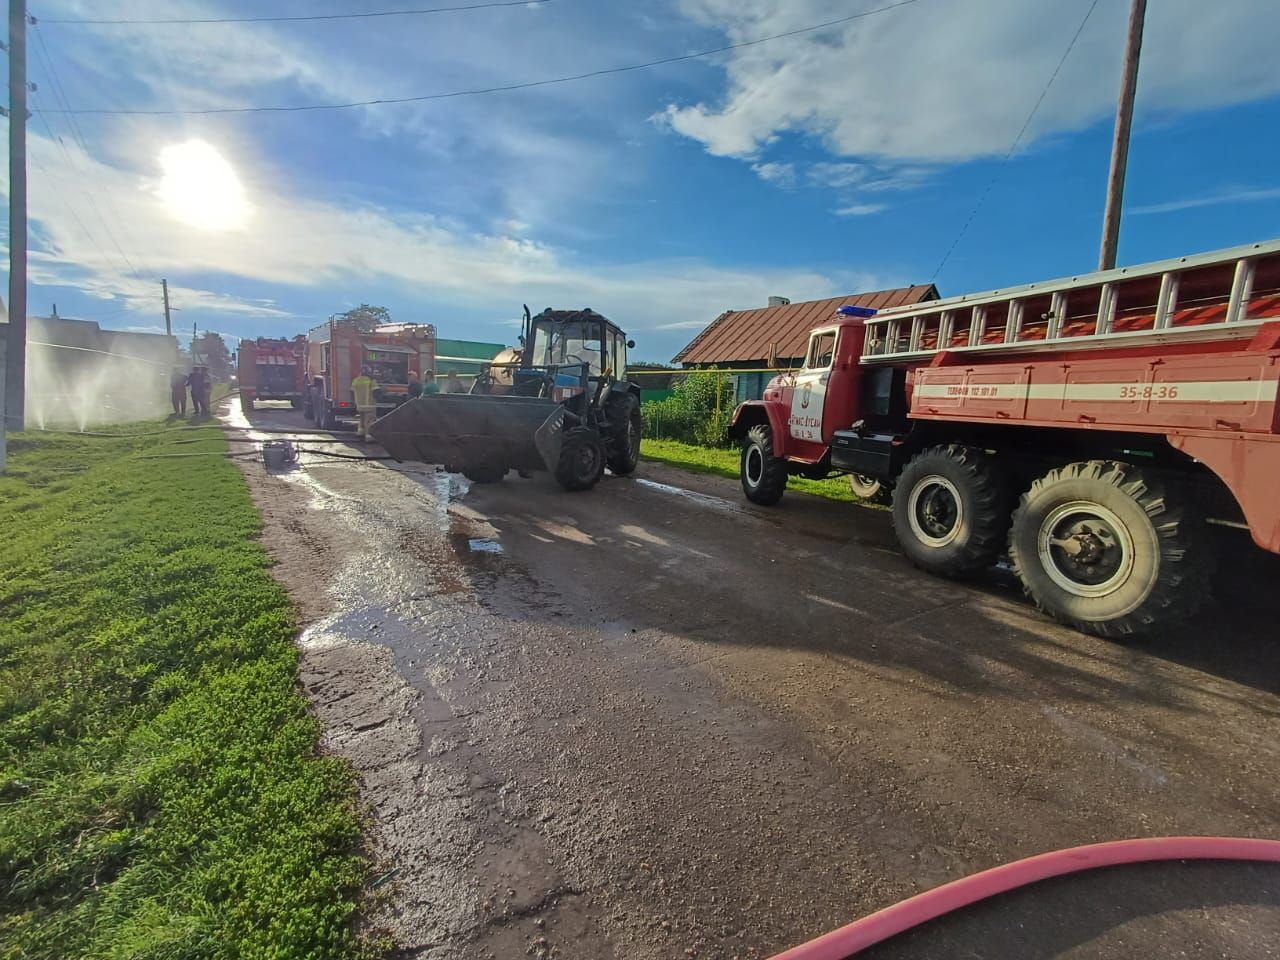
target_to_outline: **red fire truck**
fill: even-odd
[[[238,385],[243,410],[252,410],[256,400],[287,400],[296,408],[302,403],[304,388],[304,370],[306,338],[300,335],[292,340],[277,338],[241,339],[238,349]]]
[[[377,395],[378,415],[382,416],[406,400],[410,373],[435,374],[435,327],[430,324],[396,324],[376,328],[372,333],[362,333],[352,325],[330,320],[312,329],[308,334],[306,352],[306,390],[303,401],[304,415],[327,430],[358,419],[350,383],[364,367],[369,367],[379,387]]]
[[[812,331],[804,367],[772,380],[761,399],[736,409],[730,434],[742,441],[741,480],[746,497],[759,504],[777,503],[791,474],[817,478],[843,472],[891,487],[893,526],[902,549],[917,567],[955,577],[985,569],[1006,553],[1026,592],[1042,609],[1070,626],[1107,637],[1146,631],[1187,614],[1205,599],[1214,560],[1205,540],[1206,524],[1246,530],[1258,547],[1280,554],[1280,240],[1144,265],[902,307],[876,314],[847,306],[831,323]]]

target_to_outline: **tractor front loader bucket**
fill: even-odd
[[[370,434],[397,460],[440,464],[452,471],[468,473],[505,469],[554,471],[558,460],[565,408],[549,399],[504,395],[434,394],[408,401],[372,424]]]

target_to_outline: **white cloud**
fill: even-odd
[[[871,203],[854,203],[834,210],[835,214],[839,216],[862,216],[873,215],[881,212],[887,208],[887,204]]]
[[[265,175],[242,176],[255,212],[251,228],[230,232],[195,231],[174,217],[151,188],[154,171],[135,171],[105,163],[68,144],[66,154],[42,136],[29,141],[33,165],[30,189],[33,242],[31,272],[33,284],[75,286],[90,296],[117,301],[137,314],[157,314],[157,283],[133,277],[113,249],[82,229],[68,211],[83,198],[69,188],[113,199],[113,207],[151,270],[170,277],[211,276],[282,286],[274,300],[237,297],[189,283],[170,283],[171,299],[191,316],[203,312],[258,318],[289,318],[287,289],[328,288],[390,289],[441,310],[451,305],[490,309],[505,302],[591,307],[613,316],[630,330],[690,329],[710,321],[724,309],[763,305],[771,291],[786,289],[814,298],[878,286],[877,278],[864,274],[827,275],[814,270],[717,267],[692,259],[646,261],[600,266],[583,265],[571,252],[510,234],[473,232],[426,214],[397,212],[374,205],[301,196]]]
[[[1280,188],[1267,188],[1263,189],[1250,189],[1228,190],[1205,196],[1130,207],[1124,212],[1137,215],[1148,215],[1174,212],[1188,209],[1225,204],[1263,201],[1280,199]]]
[[[1029,3],[1024,0],[968,0],[964,3],[918,3],[819,32],[735,51],[726,57],[726,89],[717,101],[669,105],[662,117],[673,130],[702,143],[710,154],[750,159],[785,132],[816,136],[837,156],[890,160],[950,162],[1004,154],[1034,104],[1086,9],[1086,3]],[[1272,69],[1274,39],[1280,29],[1280,7],[1271,0],[1244,0],[1209,5],[1200,0],[1166,0],[1149,8],[1139,84],[1139,119],[1262,98],[1280,93],[1280,73]],[[1108,3],[1098,7],[1031,126],[1026,144],[1053,132],[1079,130],[1113,111],[1128,4]],[[722,29],[730,43],[782,32],[839,16],[848,6],[829,0],[683,0],[682,9],[700,23]]]
[[[793,187],[796,182],[796,174],[794,165],[790,163],[776,162],[754,163],[751,169],[763,180],[785,189]]]

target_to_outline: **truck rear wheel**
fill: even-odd
[[[875,478],[860,474],[849,474],[850,491],[859,501],[881,505],[889,505],[892,500],[892,487]]]
[[[895,534],[904,553],[920,568],[941,576],[958,577],[972,574],[991,566],[1002,552],[1010,522],[1007,486],[1002,472],[984,452],[958,445],[932,447],[915,456],[902,471],[894,488],[892,515]]]
[[[563,440],[555,476],[560,485],[566,490],[575,491],[590,489],[600,480],[605,468],[605,447],[597,431],[584,427],[577,427],[567,432]]]
[[[745,495],[751,502],[768,506],[774,505],[781,499],[787,484],[788,474],[785,460],[774,456],[772,429],[766,424],[757,424],[748,431],[742,448],[740,464],[741,485]]]
[[[1114,638],[1136,634],[1185,617],[1201,604],[1207,593],[1206,551],[1201,548],[1198,525],[1159,481],[1128,464],[1109,460],[1071,463],[1036,480],[1022,498],[1013,520],[1009,541],[1010,558],[1028,596],[1044,611],[1064,624],[1095,635]]]
[[[615,475],[627,475],[633,472],[638,464],[643,427],[643,417],[638,403],[633,396],[629,396],[612,412],[611,421],[617,424],[612,430],[608,446],[607,465]]]

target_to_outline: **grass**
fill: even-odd
[[[740,475],[740,453],[738,449],[710,448],[669,440],[643,439],[641,449],[642,457],[692,471],[738,479]],[[847,479],[843,477],[816,481],[792,476],[788,481],[788,489],[845,502],[860,502],[851,492]]]
[[[226,450],[218,428],[157,432],[155,425],[110,428],[129,435],[112,439],[32,433],[10,437],[8,476],[0,476],[0,613],[0,958],[345,958],[370,953],[353,932],[355,901],[367,878],[352,775],[344,763],[317,755],[318,726],[296,688],[295,622],[287,596],[268,573],[268,558],[257,540],[260,524],[238,469],[222,457],[140,458],[160,454]]]

